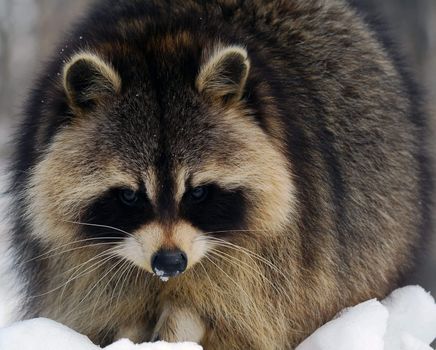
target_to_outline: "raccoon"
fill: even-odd
[[[128,0],[116,1],[98,1],[68,35],[34,87],[25,110],[25,118],[17,134],[12,176],[14,228],[12,238],[17,264],[25,286],[22,318],[47,317],[64,323],[103,346],[125,336],[136,342],[161,340],[198,342],[206,349],[291,349],[343,308],[370,298],[385,296],[407,276],[430,228],[430,168],[427,152],[427,116],[415,85],[391,51],[351,5],[341,0]]]

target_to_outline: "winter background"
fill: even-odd
[[[21,117],[20,108],[31,84],[43,64],[53,53],[56,45],[70,25],[86,8],[93,0],[0,0],[0,174],[0,215],[5,212],[7,198],[1,193],[5,186],[5,173],[6,162],[11,150],[8,142],[14,127]],[[377,6],[381,17],[385,19],[392,30],[393,36],[400,45],[417,77],[428,93],[428,99],[432,112],[432,132],[436,131],[436,0],[353,0],[357,2],[364,1],[367,6]],[[413,337],[406,338],[407,346],[396,343],[390,346],[380,347],[375,343],[358,349],[430,349],[421,343],[414,341],[431,339],[431,331],[425,331],[421,320],[428,320],[427,326],[432,325],[436,331],[436,320],[427,314],[419,313],[432,309],[436,315],[433,302],[419,289],[409,289],[399,292],[399,300],[407,301],[410,313],[408,326],[412,327],[412,320],[416,320],[422,333],[420,337],[409,330]],[[369,302],[359,307],[358,311],[353,309],[335,321],[333,329],[337,330],[342,320],[347,320],[346,332],[352,334],[353,327],[349,328],[350,319],[355,320],[353,315],[373,315],[362,320],[371,320],[366,329],[361,323],[357,323],[372,335],[371,339],[380,339],[384,336],[370,332],[388,328],[388,333],[398,338],[397,330],[405,325],[397,320],[387,322],[387,313],[395,315],[398,309],[374,302]],[[410,282],[422,286],[436,296],[436,238],[429,252]],[[6,324],[10,313],[15,306],[13,302],[14,289],[6,275],[0,275],[0,326]],[[48,321],[40,321],[25,327],[30,337],[39,333],[41,327],[74,343],[86,342],[78,335]],[[327,346],[329,337],[337,338],[328,326],[326,331],[321,329],[321,339],[318,334],[311,343],[302,346],[300,350],[328,349],[328,347],[317,346],[317,340],[322,339],[323,346]],[[22,332],[22,328],[16,328],[5,335],[5,331],[0,330],[0,349],[17,349],[24,350],[24,344],[6,348],[5,344]],[[0,222],[0,257],[5,256],[5,244],[8,232],[6,222]],[[62,343],[58,343],[52,349],[77,349]],[[124,343],[110,349],[117,350],[130,348],[130,344]],[[180,350],[197,348],[190,345],[180,345]],[[94,349],[93,344],[85,344],[82,349]],[[7,261],[0,261],[0,266],[7,270]],[[345,342],[342,349],[351,349],[350,344]],[[152,349],[166,349],[165,343]],[[336,342],[335,349],[341,348]],[[414,305],[412,311],[410,305]]]

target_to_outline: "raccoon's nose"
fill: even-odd
[[[177,275],[181,273],[186,269],[187,265],[187,257],[185,253],[179,250],[160,250],[152,256],[151,262],[152,268],[156,275],[160,277],[172,277]]]

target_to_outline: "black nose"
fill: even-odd
[[[151,260],[152,268],[156,275],[160,277],[172,277],[177,275],[181,273],[186,269],[187,263],[187,257],[185,253],[179,250],[160,250],[153,255]]]

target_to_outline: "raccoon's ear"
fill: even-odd
[[[97,102],[103,98],[113,96],[121,91],[121,78],[111,65],[95,54],[86,52],[75,54],[68,63],[64,66],[63,73],[63,85],[69,101],[73,108],[78,108],[82,110],[90,110]]]
[[[210,56],[202,66],[196,80],[196,87],[199,92],[214,100],[220,100],[226,103],[240,100],[243,94],[245,85],[250,69],[250,63],[246,49],[239,46],[228,46],[217,50]]]

